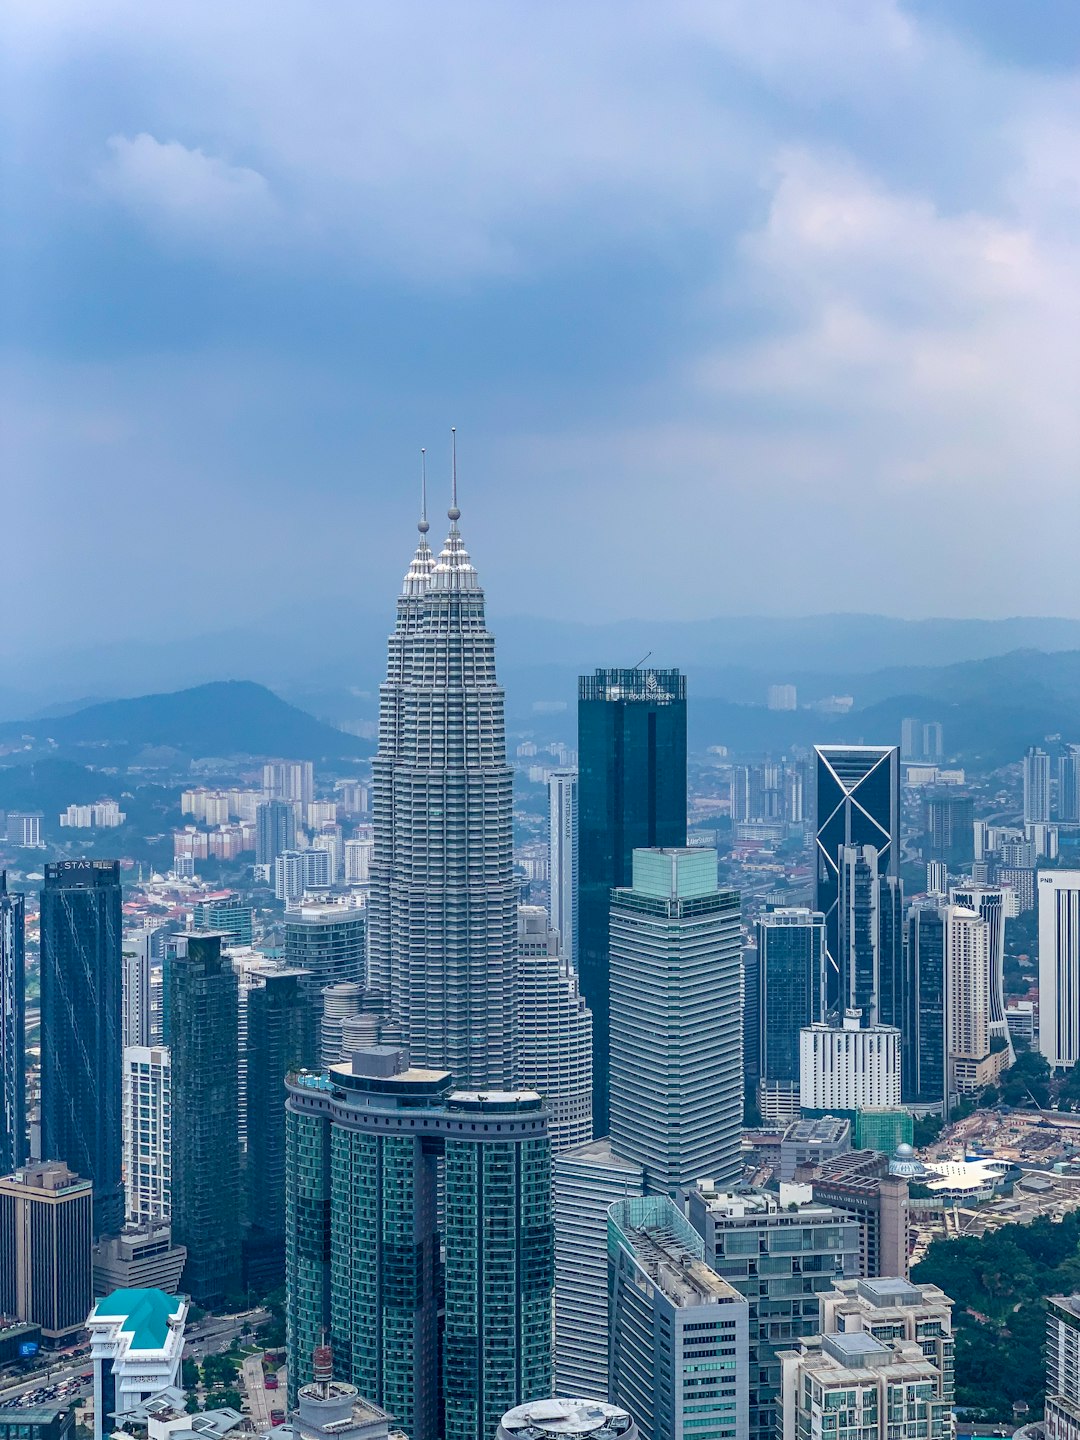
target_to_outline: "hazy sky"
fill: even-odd
[[[873,609],[898,614],[1080,613],[1080,9],[1075,0],[432,0],[272,0],[7,0],[0,92],[3,123],[3,579],[6,644],[221,627],[289,605],[345,595],[387,614],[414,540],[419,447],[427,444],[438,539],[448,484],[448,426],[459,426],[462,527],[497,611],[604,617]]]

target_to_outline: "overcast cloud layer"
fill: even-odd
[[[445,505],[449,425],[459,426],[463,529],[495,609],[572,617],[873,610],[910,615],[1080,614],[1077,555],[1080,532],[1080,11],[1073,0],[924,0],[650,0],[213,3],[165,6],[130,0],[8,0],[3,73],[3,463],[7,646],[215,627],[325,596],[387,613],[413,543],[419,446],[428,445],[436,507]]]

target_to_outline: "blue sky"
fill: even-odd
[[[10,0],[0,78],[4,196],[2,343],[5,592],[24,601],[10,614],[3,647],[218,628],[300,603],[387,612],[412,546],[419,446],[428,446],[434,509],[445,504],[449,425],[460,433],[463,527],[495,611],[604,618],[875,610],[904,615],[1080,614],[1075,555],[1080,527],[1080,8],[1071,0],[652,0],[256,3],[147,5],[141,0]]]

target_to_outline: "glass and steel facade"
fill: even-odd
[[[414,1064],[449,1070],[459,1085],[508,1087],[517,1083],[518,976],[512,822],[513,772],[506,759],[504,695],[496,676],[494,638],[486,626],[484,594],[458,528],[459,511],[453,505],[450,531],[437,559],[426,543],[427,519],[420,521],[421,540],[399,596],[395,629],[389,639],[386,679],[380,690],[379,745],[373,764],[374,843],[370,869],[368,985],[389,997],[390,1011]]]
[[[631,885],[632,852],[637,848],[685,846],[687,828],[686,739],[686,683],[678,670],[634,669],[602,669],[579,680],[578,721],[579,772],[578,787],[578,967],[583,993],[593,1015],[593,1133],[603,1135],[608,1129],[610,1041],[609,1036],[609,908],[612,889]]]
[[[9,1174],[21,1165],[26,1157],[25,1032],[25,895],[7,891],[6,872],[0,870],[0,1175]]]
[[[760,1078],[766,1083],[798,1084],[800,1060],[799,1035],[802,1027],[824,1019],[825,954],[824,945],[824,915],[803,908],[784,908],[761,915],[757,923],[758,1011],[758,1061]]]
[[[819,746],[815,748],[816,791],[815,908],[824,914],[826,926],[827,1002],[835,1008],[841,1001],[841,852],[844,847],[870,846],[875,850],[874,862],[881,874],[899,875],[899,748],[895,746]]]
[[[221,953],[221,935],[204,933],[187,936],[186,951],[170,956],[167,974],[172,1100],[172,1143],[171,1176],[173,1240],[188,1250],[182,1285],[195,1303],[206,1309],[220,1308],[225,1299],[239,1290],[241,1271],[241,1217],[239,1107],[238,978],[227,956]]]
[[[488,1440],[504,1411],[528,1397],[550,1394],[552,1262],[550,1150],[544,1104],[535,1093],[453,1093],[449,1072],[404,1068],[403,1051],[376,1046],[324,1075],[300,1074],[289,1077],[286,1128],[286,1216],[287,1336],[291,1377],[307,1375],[324,1326],[329,1334],[337,1374],[396,1417],[412,1440]],[[440,1170],[444,1174],[445,1274],[438,1211]]]
[[[632,887],[613,891],[610,918],[610,1135],[614,1151],[644,1166],[646,1190],[666,1194],[705,1175],[733,1184],[741,1172],[741,1128],[743,1108],[740,903],[737,892],[717,890],[717,857],[714,849],[636,849],[633,856]]]
[[[73,1172],[94,1183],[94,1235],[114,1235],[122,1229],[124,1206],[122,1178],[122,912],[119,862],[82,860],[47,864],[41,900],[41,1014],[42,1018],[41,1149],[44,1159],[63,1161]]]

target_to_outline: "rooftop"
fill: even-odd
[[[525,1440],[532,1440],[536,1437],[594,1435],[601,1431],[606,1436],[621,1435],[631,1428],[634,1422],[628,1411],[602,1401],[553,1398],[540,1399],[515,1407],[503,1416],[500,1429]]]
[[[738,1293],[702,1260],[685,1246],[673,1229],[663,1225],[638,1228],[632,1226],[626,1227],[637,1258],[642,1266],[666,1296],[680,1307],[709,1303],[721,1299],[729,1299]]]
[[[185,1301],[155,1288],[143,1289],[119,1289],[97,1302],[91,1318],[123,1318],[120,1330],[131,1333],[130,1348],[138,1350],[158,1350],[166,1347],[171,1328],[182,1315]]]

